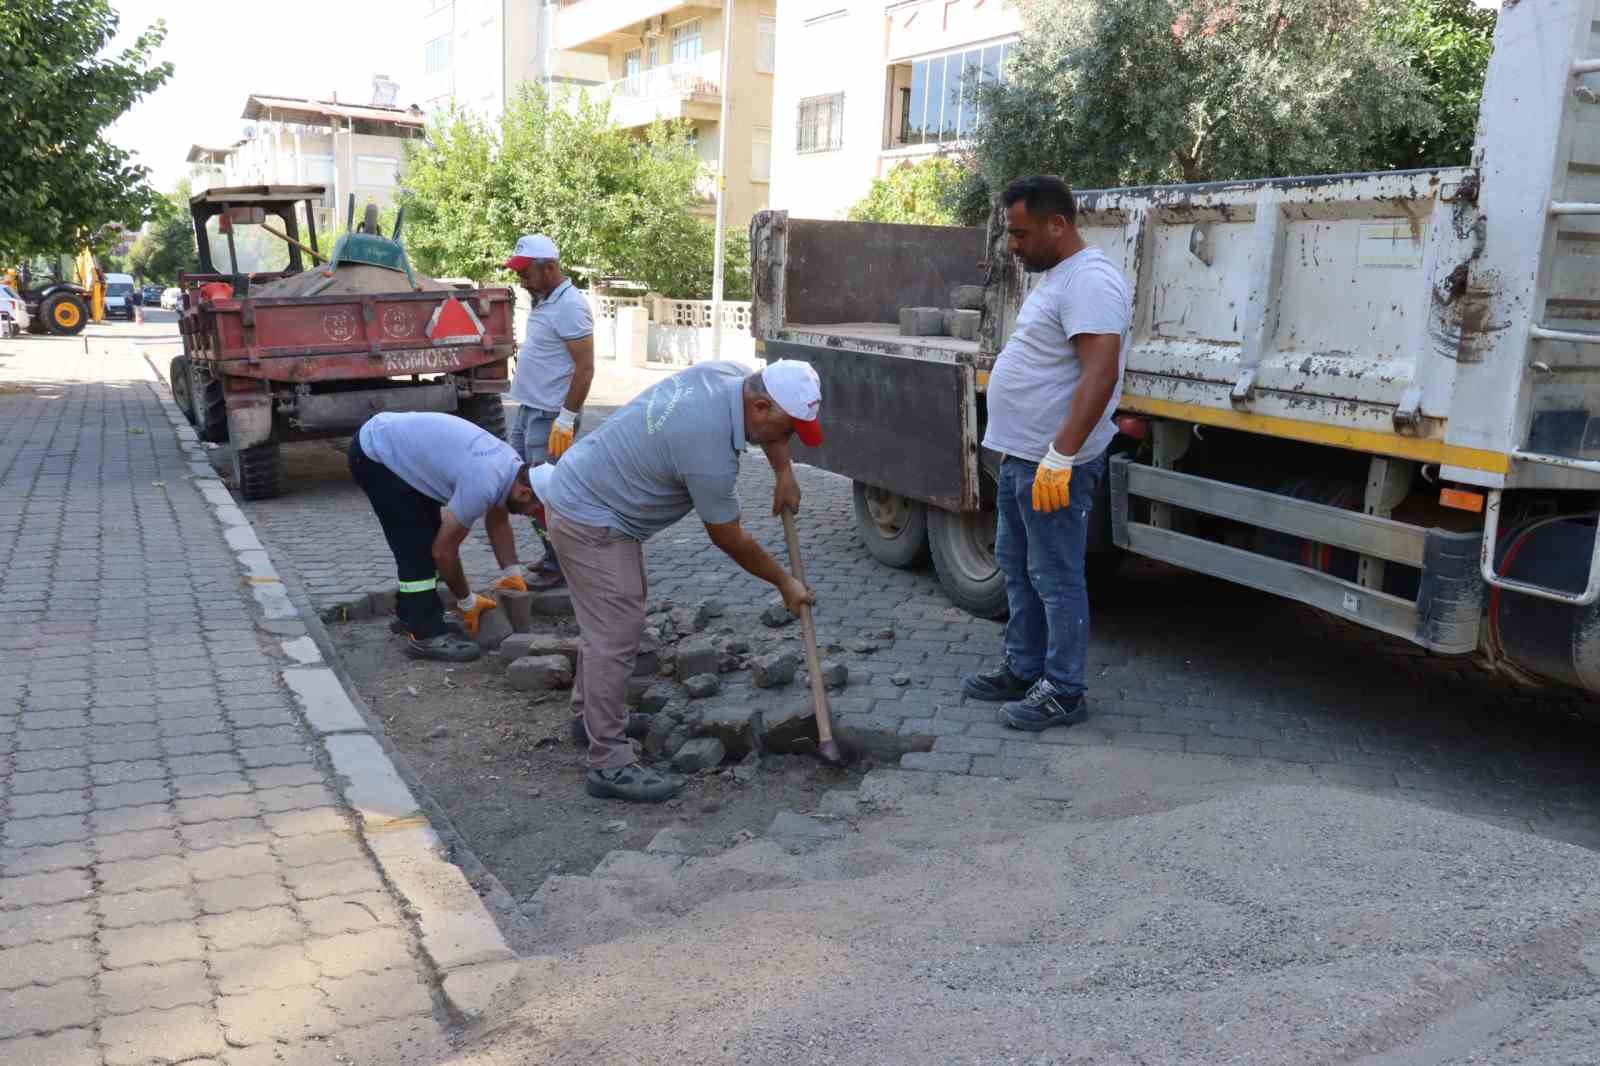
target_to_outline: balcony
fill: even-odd
[[[611,43],[606,40],[637,23],[684,8],[708,5],[705,0],[700,4],[688,3],[683,0],[558,0],[554,31],[554,47],[558,49],[592,49],[598,44]]]
[[[713,122],[719,120],[721,99],[720,76],[720,53],[710,53],[694,61],[663,65],[597,86],[589,90],[592,97],[610,97],[612,120],[624,128],[646,126],[658,118]]]

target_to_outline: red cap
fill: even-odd
[[[524,269],[534,260],[530,257],[522,256],[513,256],[504,262],[504,267],[514,272],[520,273]]]
[[[796,434],[804,445],[811,447],[819,447],[823,442],[823,435],[819,421],[815,420],[804,421],[791,418],[791,422]]]

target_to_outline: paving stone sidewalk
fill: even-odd
[[[507,973],[509,951],[458,870],[439,859],[437,838],[300,624],[250,527],[174,425],[172,409],[123,334],[93,330],[85,339],[0,341],[0,1064],[23,1066],[208,1061],[230,1064],[443,1062],[452,1055],[447,1034]]]

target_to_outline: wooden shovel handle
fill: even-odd
[[[810,604],[801,604],[800,613],[808,671],[815,714],[818,726],[819,744],[832,741],[831,719],[817,646],[813,616]],[[803,585],[806,581],[793,513],[784,509],[782,516],[791,572]]]

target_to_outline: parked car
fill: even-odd
[[[135,318],[137,298],[133,277],[129,274],[109,273],[105,275],[105,313],[107,318],[121,317],[131,321]]]
[[[170,287],[162,291],[159,302],[161,308],[169,310],[176,310],[181,302],[182,290],[177,287]]]
[[[14,335],[28,330],[30,320],[24,299],[11,287],[0,284],[0,335]]]
[[[154,307],[159,306],[162,294],[162,288],[158,285],[151,284],[144,286],[141,292],[141,301],[144,306]]]

